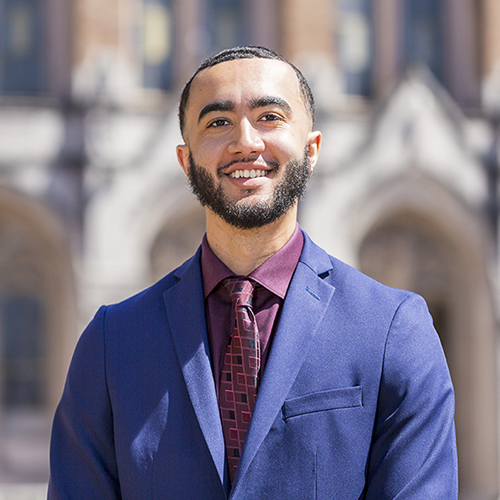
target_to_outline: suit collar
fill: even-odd
[[[333,267],[329,255],[324,250],[314,243],[312,241],[307,233],[302,230],[304,237],[304,245],[300,260],[305,265],[311,269],[316,275],[323,277],[331,271]]]

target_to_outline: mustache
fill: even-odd
[[[223,172],[232,165],[236,163],[254,163],[256,160],[256,158],[247,157],[247,158],[238,159],[234,159],[221,166],[217,167],[217,173],[218,177],[224,176]],[[266,161],[265,164],[266,167],[270,167],[274,171],[278,171],[281,166],[279,162],[271,160],[272,161]]]

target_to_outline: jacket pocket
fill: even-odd
[[[330,390],[309,394],[302,396],[296,397],[285,401],[282,407],[282,415],[284,420],[301,415],[325,411],[358,407],[362,407],[362,390],[361,386],[357,386]]]

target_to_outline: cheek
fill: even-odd
[[[302,158],[306,141],[297,134],[296,135],[290,134],[282,135],[284,134],[274,134],[274,136],[268,138],[268,148],[271,153],[277,157],[280,162],[287,161],[293,159]]]
[[[192,149],[195,161],[198,163],[207,167],[214,163],[218,163],[221,157],[224,148],[219,142],[211,140],[206,140],[192,145]]]

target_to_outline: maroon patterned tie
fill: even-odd
[[[252,307],[252,297],[254,286],[252,282],[246,279],[231,278],[223,281],[224,286],[232,299],[235,310],[235,325],[226,351],[219,389],[219,402],[229,470],[229,476],[232,484],[234,478],[239,459],[257,394],[258,378],[260,366],[260,345],[257,327]]]

